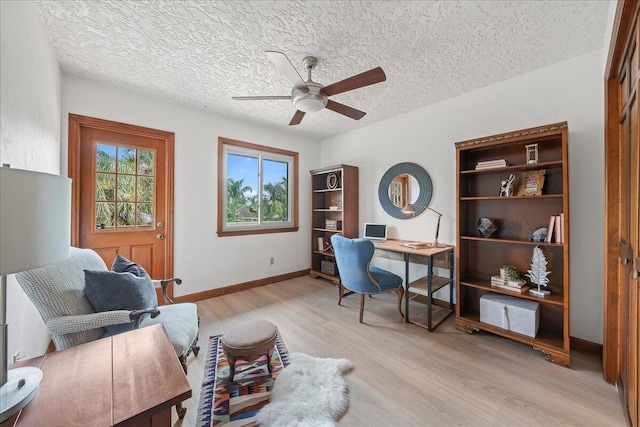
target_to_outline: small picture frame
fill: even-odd
[[[525,146],[526,152],[526,163],[529,164],[537,164],[538,162],[538,144],[531,144]]]
[[[538,170],[534,171],[521,172],[520,182],[518,191],[517,196],[524,196],[541,195],[545,179],[546,170]]]

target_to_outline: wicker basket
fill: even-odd
[[[337,269],[335,261],[321,260],[321,272],[328,275],[335,276],[337,275]]]

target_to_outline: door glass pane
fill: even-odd
[[[227,156],[227,223],[257,223],[258,203],[258,157],[229,154]]]
[[[137,227],[151,227],[153,224],[153,204],[149,203],[140,203],[136,205],[138,209],[137,214]]]
[[[117,222],[118,228],[129,227],[135,226],[135,207],[134,203],[118,203],[117,206],[118,209],[117,214]]]
[[[115,201],[115,174],[96,174],[96,201]]]
[[[96,144],[96,170],[94,178],[95,186],[95,230],[150,228],[154,227],[155,169],[155,150],[140,149],[103,144]]]
[[[118,175],[117,179],[118,181],[117,197],[118,201],[134,201],[135,197],[134,185],[135,177],[127,175]]]
[[[287,162],[268,160],[263,160],[263,196],[262,217],[263,221],[286,221],[288,218],[288,166]]]
[[[115,172],[115,157],[116,147],[108,145],[101,144],[97,144],[96,149],[96,171],[101,172]]]
[[[136,150],[131,148],[122,147],[118,147],[117,150],[118,154],[117,163],[117,172],[120,173],[130,174],[134,174],[136,170]]]
[[[153,202],[153,189],[154,181],[152,177],[138,177],[137,198],[137,202]]]
[[[115,203],[99,202],[95,204],[96,212],[96,229],[106,229],[114,227],[115,209]]]
[[[154,174],[154,151],[140,150],[138,152],[138,162],[137,173],[140,175],[145,175],[150,176]]]

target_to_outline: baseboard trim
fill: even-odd
[[[186,302],[195,302],[207,299],[230,294],[250,289],[267,285],[274,283],[299,277],[309,275],[311,269],[307,269],[298,271],[251,281],[219,288],[209,290],[192,294],[174,297],[174,301],[179,303]]]
[[[602,359],[603,349],[603,345],[578,338],[574,337],[570,337],[570,348],[575,351]]]

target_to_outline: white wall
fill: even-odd
[[[604,121],[603,50],[598,51],[530,73],[327,140],[322,143],[322,165],[342,163],[360,166],[360,222],[385,222],[393,227],[394,236],[403,239],[432,240],[438,216],[426,212],[412,220],[396,220],[382,210],[377,198],[378,182],[386,170],[396,163],[409,161],[421,164],[430,175],[434,189],[431,206],[443,214],[439,240],[455,244],[455,142],[505,132],[567,120],[569,128],[570,248],[571,253],[570,335],[602,344],[604,181]],[[403,276],[402,266],[395,261],[376,261]],[[442,291],[438,298],[448,299]]]
[[[9,164],[14,168],[58,174],[60,170],[60,70],[49,39],[34,2],[0,2],[0,161]],[[43,354],[50,339],[38,312],[11,275],[8,279],[7,300],[8,346],[9,362],[18,348],[25,357]]]
[[[68,114],[72,113],[163,130],[175,133],[174,275],[183,279],[183,285],[173,288],[176,296],[185,295],[309,268],[310,254],[306,249],[310,247],[310,170],[319,166],[320,152],[319,142],[274,129],[262,127],[212,115],[204,112],[157,100],[77,77],[64,74],[62,80],[62,122],[63,170],[66,170],[68,134]],[[218,136],[299,152],[299,232],[218,238],[216,233],[217,215],[217,140]],[[269,259],[275,256],[275,265],[269,265]]]

